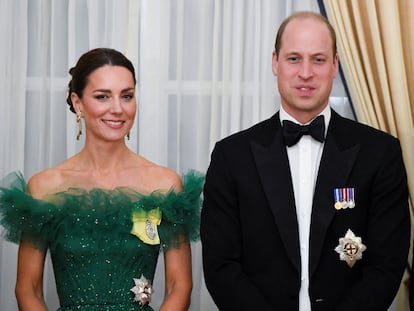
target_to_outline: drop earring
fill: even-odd
[[[82,127],[81,116],[81,112],[77,112],[76,115],[76,120],[78,128],[77,135],[76,139],[79,140],[81,135],[82,135]]]
[[[130,140],[130,132],[129,130],[126,136],[127,140]]]

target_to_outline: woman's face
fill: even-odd
[[[94,137],[106,141],[114,141],[122,139],[127,135],[133,124],[136,112],[136,107],[135,86],[132,74],[127,68],[120,66],[105,65],[92,72],[88,77],[82,98],[79,98],[75,92],[71,96],[77,113],[80,112],[85,121],[86,135],[90,138]]]

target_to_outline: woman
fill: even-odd
[[[190,240],[198,238],[199,200],[203,178],[192,173],[185,176],[183,185],[179,176],[171,170],[157,165],[129,150],[125,143],[136,115],[135,76],[133,65],[125,56],[115,50],[100,48],[89,51],[81,56],[75,67],[70,70],[72,77],[69,87],[67,102],[72,112],[76,113],[79,127],[78,136],[82,134],[80,119],[84,120],[86,131],[84,148],[77,154],[54,167],[45,170],[33,176],[26,185],[20,174],[9,175],[12,180],[9,187],[2,188],[0,202],[1,224],[6,228],[6,238],[19,244],[16,295],[20,311],[46,310],[42,289],[44,265],[46,250],[50,249],[58,293],[62,311],[79,310],[153,310],[149,305],[153,289],[151,285],[160,248],[164,249],[165,269],[165,297],[160,310],[187,310],[192,286]]]

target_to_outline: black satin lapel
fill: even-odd
[[[334,201],[334,188],[343,187],[345,186],[349,175],[358,153],[360,146],[356,145],[343,150],[339,150],[333,137],[327,137],[325,144],[323,153],[319,168],[313,202],[311,221],[310,242],[310,252],[309,256],[310,260],[310,275],[312,275],[316,268],[322,251],[334,251],[332,250],[323,250],[323,244],[327,230],[335,214]]]
[[[300,260],[299,241],[298,228],[293,190],[287,154],[280,131],[278,131],[273,142],[269,147],[265,147],[255,142],[250,143],[260,178],[277,226],[288,254],[297,270],[300,271]]]

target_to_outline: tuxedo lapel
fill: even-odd
[[[251,147],[259,175],[277,227],[287,252],[297,270],[300,271],[300,257],[298,229],[293,189],[286,148],[284,145],[279,122],[274,132],[270,134],[274,137],[270,145],[266,145],[256,142],[251,142]],[[280,120],[277,118],[273,118],[276,123]]]
[[[333,111],[332,116],[319,168],[313,202],[311,221],[310,242],[310,277],[315,272],[322,251],[334,251],[332,250],[324,250],[323,245],[328,228],[335,214],[334,201],[334,188],[346,187],[349,174],[356,159],[360,146],[357,144],[351,144],[345,147],[341,147],[341,143],[346,139],[338,133],[346,133],[346,126],[340,122],[340,117]]]
[[[316,268],[323,249],[323,245],[328,228],[335,214],[333,188],[346,187],[348,178],[359,151],[360,145],[347,141],[347,127],[340,116],[333,111],[319,168],[313,202],[310,233],[310,250],[309,259],[310,265],[309,270],[311,276]],[[280,235],[289,256],[296,269],[300,272],[300,258],[298,226],[293,188],[287,153],[283,140],[279,118],[277,113],[276,118],[272,118],[277,125],[269,128],[272,132],[265,135],[271,135],[273,139],[266,139],[271,143],[263,143],[267,140],[253,141],[250,144],[262,185]]]

